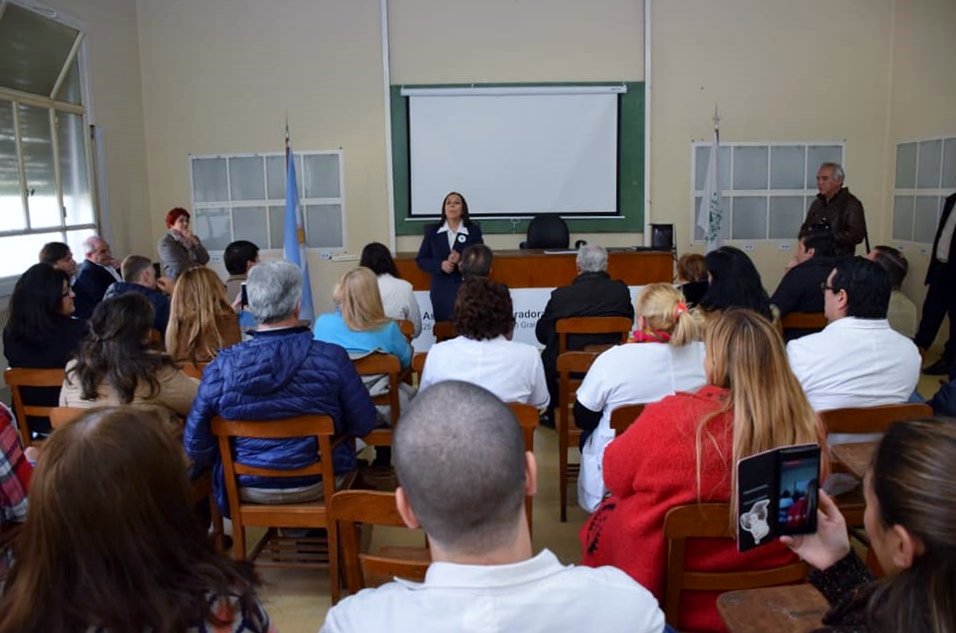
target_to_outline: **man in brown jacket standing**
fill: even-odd
[[[809,230],[813,226],[828,225],[837,244],[836,257],[854,256],[856,245],[864,241],[867,231],[862,203],[843,186],[845,174],[843,168],[837,163],[827,162],[820,166],[817,176],[817,184],[819,193],[811,205],[801,231]]]

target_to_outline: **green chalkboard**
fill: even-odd
[[[572,83],[404,85],[392,85],[390,91],[395,217],[396,235],[421,235],[425,225],[436,220],[422,218],[410,219],[410,196],[408,100],[400,94],[402,88],[436,88],[490,86],[497,87],[504,86],[523,87],[577,85],[625,85],[628,91],[620,95],[619,158],[618,191],[621,215],[611,218],[572,219],[567,222],[572,233],[606,233],[643,232],[644,212],[644,180],[645,160],[644,153],[645,125],[644,82],[576,82]],[[526,235],[529,220],[480,219],[482,233],[515,234]],[[441,201],[436,201],[436,215]]]

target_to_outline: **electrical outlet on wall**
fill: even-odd
[[[791,250],[791,246],[790,242],[782,242],[778,243],[778,249],[781,251],[789,251]]]
[[[754,249],[754,244],[752,243],[745,243],[743,246],[743,250],[747,252],[752,252]]]

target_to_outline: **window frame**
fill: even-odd
[[[895,143],[892,206],[892,218],[890,230],[892,242],[907,242],[930,248],[932,247],[941,216],[942,208],[946,198],[953,193],[956,182],[950,182],[949,186],[943,181],[947,140],[956,143],[956,134],[903,140]],[[920,144],[940,141],[939,187],[919,187]],[[917,199],[921,197],[935,197],[937,201],[933,225],[933,236],[926,242],[918,240],[916,232],[917,222]],[[896,184],[899,173],[899,160],[898,156],[901,146],[916,144],[916,155],[914,167],[914,187],[898,188]],[[896,220],[897,214],[896,201],[897,197],[910,197],[913,205],[912,218],[908,237],[898,237],[896,233]]]

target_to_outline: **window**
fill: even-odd
[[[193,229],[209,251],[222,251],[232,240],[243,239],[251,241],[263,249],[282,249],[286,191],[286,161],[284,152],[190,157],[192,191]],[[295,153],[297,183],[305,230],[307,247],[330,251],[345,249],[345,241],[342,150]]]
[[[956,181],[956,137],[946,137],[897,144],[893,215],[893,239],[929,244],[933,242],[944,198],[952,193],[952,189]]]
[[[37,7],[29,9],[14,2],[0,3],[0,253],[0,278],[12,278],[36,261],[42,245],[51,241],[65,241],[79,256],[81,241],[97,231],[97,216],[93,198],[91,147],[88,132],[84,34],[77,24],[66,23],[60,13]]]
[[[739,240],[796,239],[808,208],[817,194],[816,174],[821,163],[834,162],[843,164],[844,143],[818,144],[778,143],[774,144],[732,143],[720,145],[720,186],[725,215],[721,228],[721,238]],[[703,240],[703,230],[696,224],[710,155],[711,143],[692,143],[692,216],[695,228],[694,240]]]

